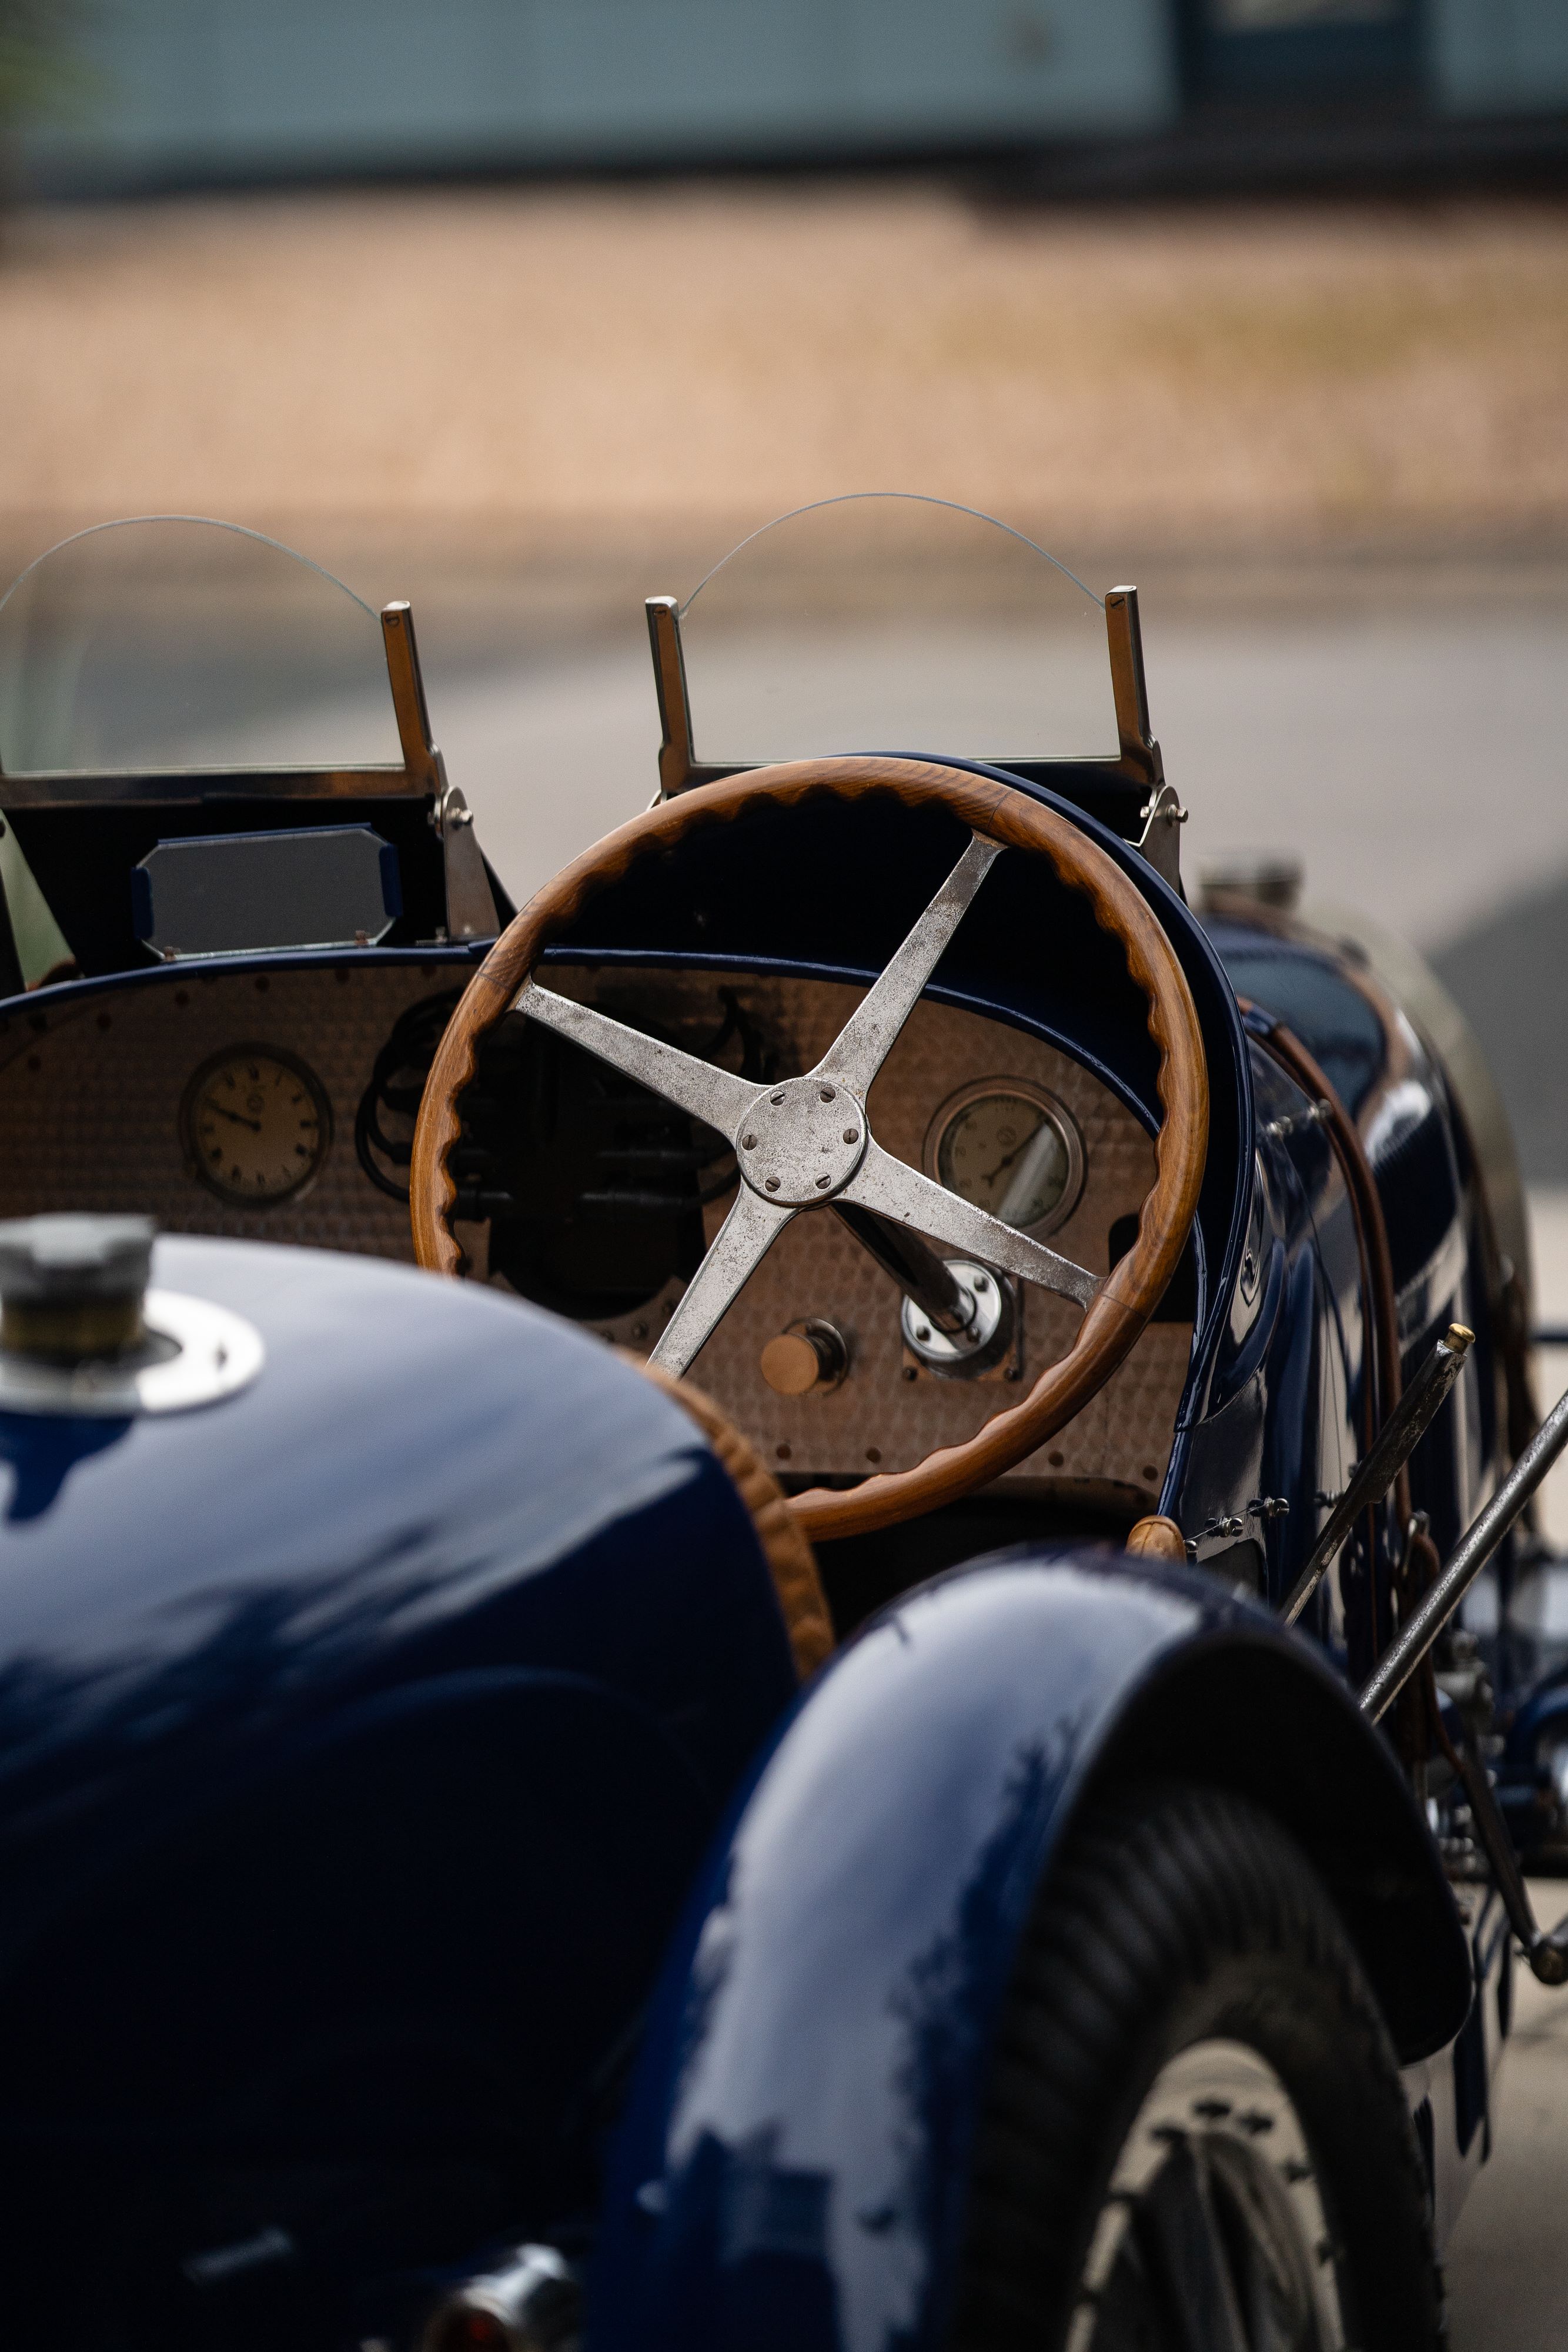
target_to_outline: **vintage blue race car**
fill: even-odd
[[[1531,1402],[1529,1240],[1507,1123],[1469,1037],[1429,974],[1385,940],[1316,930],[1275,874],[1237,872],[1195,912],[1179,878],[1180,819],[1145,711],[1135,591],[1095,598],[1019,535],[932,501],[833,501],[759,532],[686,600],[648,608],[663,728],[659,798],[514,913],[431,738],[408,608],[369,608],[256,534],[169,518],[82,534],[41,559],[0,604],[0,2214],[6,2342],[118,2352],[1383,2352],[1438,2343],[1441,2250],[1489,2143],[1516,1944],[1554,1982],[1568,1954],[1531,1919],[1519,1856],[1563,1843],[1568,1696],[1521,1600],[1559,1573],[1531,1530],[1529,1497],[1568,1431]],[[914,614],[896,646],[839,559],[852,523]],[[1010,643],[1035,705],[999,709]],[[829,617],[796,626],[808,578]]]

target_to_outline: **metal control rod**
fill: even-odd
[[[1499,1488],[1453,1549],[1448,1564],[1392,1643],[1359,1695],[1359,1706],[1373,1721],[1380,1718],[1413,1673],[1471,1585],[1568,1443],[1568,1395],[1563,1394]]]
[[[1305,1566],[1280,1612],[1287,1625],[1297,1621],[1363,1512],[1382,1501],[1454,1385],[1475,1336],[1468,1328],[1455,1323],[1435,1345],[1330,1514]]]
[[[838,1200],[832,1204],[836,1214],[883,1270],[939,1332],[954,1338],[967,1328],[975,1314],[974,1301],[955,1278],[944,1259],[915,1232],[894,1224],[856,1203]]]

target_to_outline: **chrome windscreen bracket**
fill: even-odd
[[[487,870],[475,831],[473,817],[461,789],[447,783],[440,751],[434,753],[441,786],[432,820],[443,845],[447,937],[454,942],[497,938],[501,928]]]
[[[1140,812],[1145,826],[1135,846],[1164,880],[1185,898],[1180,874],[1179,853],[1181,827],[1189,816],[1174,787],[1162,782]]]

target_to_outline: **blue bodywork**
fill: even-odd
[[[91,2226],[113,2275],[183,2278],[134,2344],[181,2340],[193,2251],[281,2234],[298,2343],[399,2336],[433,2281],[508,2233],[591,2248],[590,2349],[936,2346],[959,2242],[962,2170],[996,2013],[1028,1906],[1086,1794],[1124,1775],[1201,1778],[1251,1793],[1307,1848],[1343,1909],[1424,2114],[1441,2216],[1484,2150],[1487,2084],[1506,2014],[1508,1943],[1490,1897],[1466,1933],[1394,1752],[1346,1696],[1388,1633],[1388,1562],[1356,1549],[1302,1633],[1270,1620],[1358,1453],[1368,1339],[1346,1187],[1309,1098],[1270,1051],[1283,1019],[1324,1066],[1352,1113],[1384,1073],[1388,1042],[1333,952],[1237,922],[1207,929],[1125,841],[1040,786],[1018,782],[1091,833],[1158,913],[1190,982],[1209,1060],[1211,1144],[1185,1281],[1196,1338],[1160,1507],[1185,1528],[1197,1565],[1177,1570],[1031,1544],[898,1600],[802,1695],[751,1519],[682,1411],[570,1327],[497,1295],[329,1254],[193,1241],[161,1243],[157,1280],[229,1304],[263,1330],[268,1363],[254,1390],[205,1413],[114,1425],[0,1419],[11,1487],[0,1534],[0,2139],[15,2267]],[[599,895],[553,957],[871,977],[963,845],[953,819],[868,797],[702,833]],[[1503,1459],[1472,1181],[1438,1070],[1411,1032],[1397,1115],[1368,1147],[1396,1245],[1406,1367],[1456,1314],[1479,1334],[1456,1406],[1416,1456],[1416,1496],[1446,1547]],[[1079,1057],[1154,1131],[1155,1055],[1119,949],[1038,861],[1003,859],[931,992],[1030,1030]],[[38,1017],[88,990],[173,985],[158,972],[42,990],[0,1015]]]
[[[662,1989],[611,2181],[590,2323],[595,2346],[857,2352],[940,2345],[962,2232],[966,2162],[994,2024],[1035,1892],[1076,1806],[1106,1779],[1188,1773],[1266,1801],[1313,1854],[1352,1925],[1404,2058],[1420,2059],[1450,2039],[1469,2008],[1470,1962],[1434,1851],[1391,1755],[1370,1740],[1341,1684],[1254,1607],[1228,1599],[1203,1574],[1016,1554],[949,1577],[892,1609],[825,1675],[768,1758],[731,1837],[707,1866]]]
[[[157,1245],[156,1282],[225,1303],[260,1328],[267,1359],[255,1387],[205,1412],[107,1423],[0,1416],[11,1489],[0,1533],[5,1657],[0,1675],[0,2143],[9,2235],[50,2229],[39,2198],[70,2174],[69,2230],[105,2241],[124,2175],[270,2168],[275,2205],[299,2165],[404,2169],[441,2216],[434,2242],[456,2252],[511,2214],[517,2198],[567,2210],[592,2201],[597,2079],[610,2099],[652,1972],[721,1809],[797,1685],[781,1619],[748,1513],[685,1413],[586,1337],[516,1302],[360,1258],[169,1238]]]

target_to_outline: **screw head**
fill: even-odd
[[[842,1139],[846,1145],[852,1145],[859,1140],[859,1129],[851,1126],[843,1130]]]
[[[786,1097],[782,1089],[772,1094],[770,1097],[771,1103],[775,1106],[782,1105]]]
[[[750,1150],[756,1149],[757,1139],[755,1133],[747,1133],[742,1137],[742,1150]]]
[[[816,1181],[816,1189],[827,1191],[831,1181],[831,1176],[821,1175]]]
[[[771,1193],[779,1190],[779,1179],[775,1176],[769,1176],[765,1181],[765,1189]]]
[[[835,1089],[831,1086],[824,1086],[820,1090],[820,1098],[824,1102],[831,1102],[835,1097]]]

